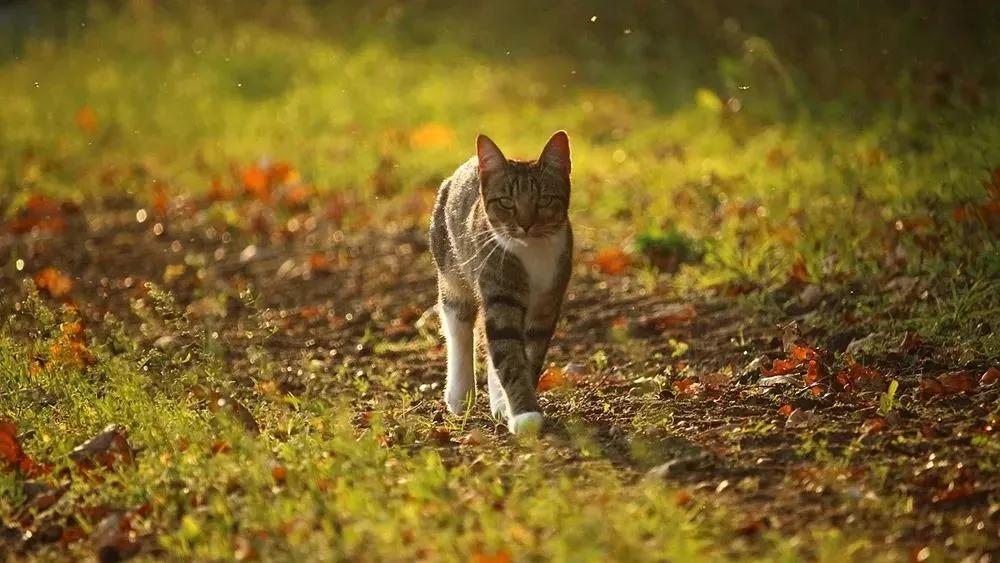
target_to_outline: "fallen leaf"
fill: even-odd
[[[774,359],[771,369],[762,368],[761,373],[767,377],[771,377],[779,375],[785,375],[795,370],[802,365],[802,361],[794,359]]]
[[[788,275],[790,281],[805,284],[809,283],[811,279],[803,257],[800,254],[796,259],[791,268]]]
[[[287,469],[281,465],[275,464],[271,470],[271,475],[275,482],[282,484],[286,481],[287,475]]]
[[[64,231],[65,223],[62,204],[52,199],[41,195],[36,194],[29,197],[25,205],[14,219],[5,225],[7,229],[16,234],[23,234],[34,231],[54,233]]]
[[[820,354],[815,350],[808,347],[795,344],[791,344],[790,355],[795,359],[805,361],[814,359]]]
[[[942,386],[945,395],[951,395],[963,393],[971,391],[975,389],[976,385],[975,381],[969,372],[961,371],[948,373],[938,376],[937,380]]]
[[[600,251],[594,259],[592,263],[598,270],[606,274],[615,275],[619,275],[625,272],[631,264],[630,258],[624,251],[619,248],[607,248]]]
[[[690,322],[697,317],[697,311],[693,305],[689,304],[670,304],[658,310],[651,314],[642,316],[637,319],[636,324],[641,327],[648,329],[656,329],[663,330]]]
[[[777,410],[778,413],[786,417],[792,414],[794,408],[789,404],[785,404]]]
[[[256,165],[251,165],[242,171],[241,178],[246,192],[256,199],[268,201],[271,197],[268,171]]]
[[[693,396],[699,394],[703,389],[703,385],[692,378],[687,378],[685,379],[681,379],[674,382],[674,386],[678,393],[682,395]]]
[[[699,383],[707,387],[713,388],[717,388],[725,386],[729,384],[731,380],[730,375],[720,372],[710,372],[712,373],[703,374],[698,376]]]
[[[502,550],[493,554],[475,553],[472,557],[472,563],[510,563],[511,559],[509,554],[505,551]]]
[[[92,134],[96,131],[97,125],[97,118],[96,113],[90,106],[84,106],[76,112],[74,118],[77,125],[84,133]]]
[[[994,367],[990,367],[981,377],[979,384],[983,386],[991,385],[1000,379],[1000,369]]]
[[[883,417],[874,417],[866,420],[863,424],[862,429],[864,433],[874,433],[879,432],[887,426],[887,419]]]
[[[108,426],[101,432],[73,449],[69,455],[70,459],[83,469],[92,469],[99,466],[110,468],[120,461],[130,464],[134,459],[135,453],[128,441],[124,430],[113,424]]]
[[[450,430],[444,426],[435,426],[430,429],[428,436],[429,441],[440,444],[448,444],[452,442]]]
[[[16,469],[19,465],[24,455],[16,436],[17,432],[16,426],[12,421],[0,421],[0,457],[9,469]]]
[[[2,420],[0,424],[0,458],[6,471],[17,471],[26,477],[33,478],[41,476],[51,472],[53,466],[49,464],[36,462],[24,452],[17,438],[17,431],[16,424],[9,420]]]
[[[850,362],[846,367],[838,372],[834,379],[843,389],[848,391],[860,388],[871,389],[878,389],[883,387],[884,383],[884,378],[882,374],[857,362]]]
[[[39,290],[47,293],[57,299],[65,296],[73,289],[73,281],[57,269],[50,267],[42,270],[34,276],[34,283]]]
[[[320,253],[310,255],[308,261],[308,265],[311,272],[316,273],[329,273],[332,271],[330,262],[325,255]]]
[[[428,149],[445,148],[452,144],[454,140],[454,132],[451,128],[444,124],[431,122],[423,124],[412,131],[409,136],[409,141],[412,148],[419,149]]]
[[[694,499],[691,493],[685,490],[681,489],[676,492],[674,496],[674,500],[676,505],[681,506],[685,506],[689,504]]]
[[[919,379],[919,393],[922,398],[928,398],[944,394],[944,387],[936,379],[928,377]]]
[[[554,366],[550,366],[543,372],[538,381],[537,390],[541,392],[547,391],[565,385],[566,381],[563,370],[561,368]]]
[[[478,445],[483,443],[485,439],[483,434],[481,430],[474,428],[468,432],[469,433],[462,437],[459,442],[465,445]]]

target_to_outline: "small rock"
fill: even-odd
[[[800,378],[789,375],[780,375],[776,376],[766,377],[760,379],[758,383],[761,387],[769,387],[785,385],[800,385]]]

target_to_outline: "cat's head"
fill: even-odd
[[[477,151],[481,198],[489,221],[494,231],[513,239],[522,239],[548,236],[555,233],[566,223],[570,192],[570,151],[568,135],[563,131],[557,131],[548,141],[537,160],[531,161],[508,160],[493,141],[484,135],[479,135],[477,139]]]

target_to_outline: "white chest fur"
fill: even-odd
[[[506,251],[517,257],[527,273],[530,291],[529,301],[533,305],[542,296],[551,289],[555,281],[561,255],[564,251],[567,243],[567,235],[565,229],[549,237],[522,241],[516,240],[506,240],[501,243]]]

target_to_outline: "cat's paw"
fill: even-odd
[[[514,434],[520,436],[534,436],[540,433],[543,422],[543,418],[541,414],[537,412],[524,412],[510,418],[508,425],[509,430]]]
[[[458,415],[463,415],[467,409],[468,406],[474,402],[475,394],[475,388],[465,389],[458,389],[451,387],[446,387],[445,394],[445,402],[448,410],[451,414]]]

